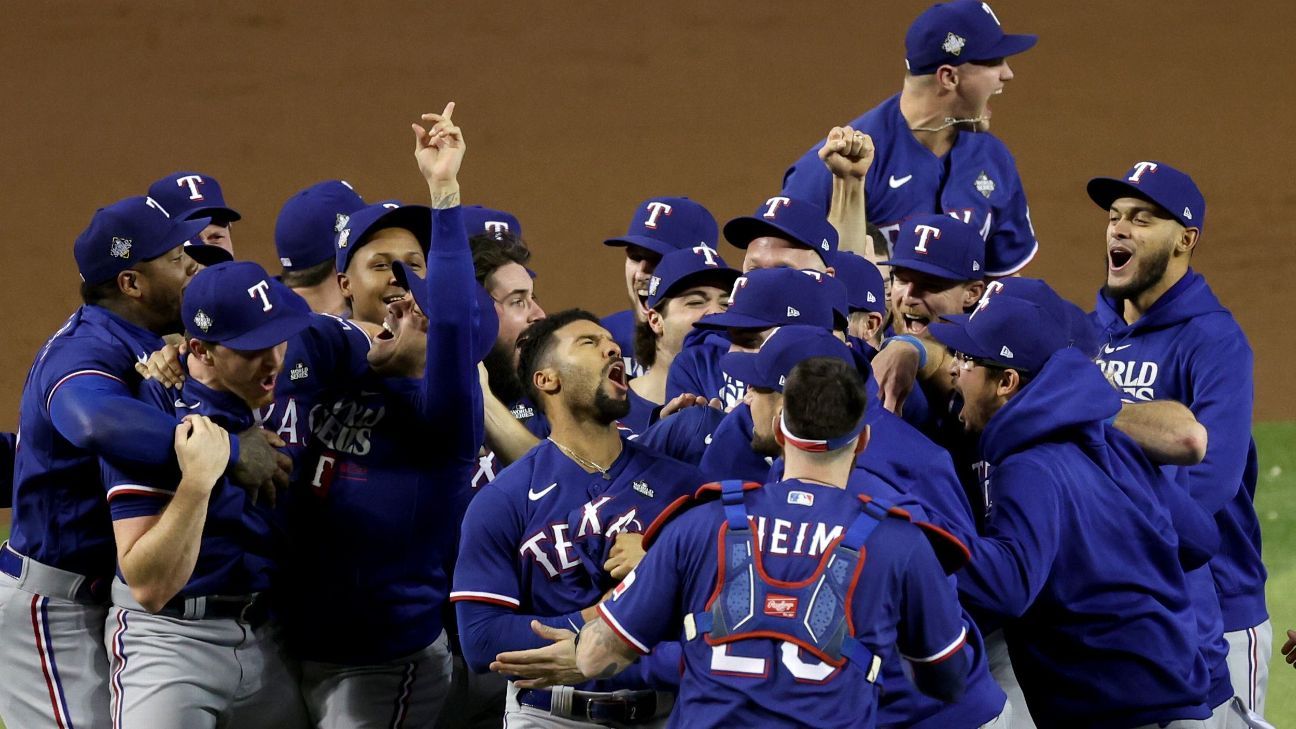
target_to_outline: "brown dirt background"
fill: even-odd
[[[741,2],[563,3],[293,2],[58,2],[6,3],[0,29],[0,161],[0,269],[7,272],[0,300],[6,321],[0,341],[0,428],[14,428],[22,381],[36,349],[78,303],[71,244],[96,207],[145,190],[150,180],[178,169],[193,168],[217,177],[245,219],[233,231],[239,254],[273,265],[272,236],[277,207],[294,191],[321,178],[344,177],[371,201],[394,196],[416,201],[425,193],[410,154],[408,122],[455,99],[471,148],[462,178],[466,199],[516,212],[537,255],[540,294],[551,310],[579,304],[603,313],[622,307],[621,258],[597,242],[623,230],[635,203],[653,194],[686,194],[705,203],[721,221],[748,212],[777,189],[783,169],[832,125],[846,122],[900,88],[904,30],[926,2],[788,3]],[[1082,191],[1088,176],[1119,173],[1138,159],[1160,158],[1190,170],[1208,197],[1208,227],[1196,264],[1245,327],[1257,355],[1257,418],[1292,419],[1296,393],[1284,376],[1296,345],[1290,332],[1296,200],[1289,77],[1296,10],[1287,2],[1000,2],[994,4],[1008,31],[1040,33],[1038,48],[1012,61],[1017,78],[996,102],[994,128],[1018,157],[1042,249],[1027,273],[1049,279],[1063,294],[1088,308],[1102,276],[1103,217]]]

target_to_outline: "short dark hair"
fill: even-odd
[[[790,431],[800,437],[812,439],[830,439],[840,437],[852,431],[859,423],[865,412],[867,397],[863,377],[855,366],[840,359],[829,357],[814,357],[801,362],[788,375],[784,389],[783,408],[784,418]]]
[[[102,302],[116,297],[120,290],[115,276],[109,280],[93,284],[83,281],[80,285],[80,296],[85,305],[97,305]]]
[[[539,407],[543,407],[533,382],[533,373],[543,368],[546,357],[552,347],[555,335],[558,330],[577,321],[588,321],[601,325],[599,318],[590,312],[576,308],[561,311],[533,323],[519,335],[517,340],[518,356],[518,377],[524,389],[525,394]]]
[[[304,268],[296,270],[290,270],[284,269],[280,277],[282,283],[290,288],[303,288],[318,285],[336,273],[334,260],[331,258],[320,263]]]
[[[519,237],[506,231],[499,234],[483,233],[472,236],[469,241],[472,254],[475,276],[478,283],[484,285],[487,278],[501,267],[509,263],[514,263],[525,267],[531,258],[531,252]]]
[[[877,225],[871,222],[866,222],[866,231],[873,241],[875,254],[889,258],[891,254],[890,245],[890,241]]]

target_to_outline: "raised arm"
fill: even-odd
[[[874,158],[875,150],[870,136],[848,126],[833,128],[828,134],[824,144],[819,151],[819,156],[832,175],[832,192],[828,220],[838,232],[840,241],[839,248],[861,255],[876,264],[881,258],[875,255],[867,230],[865,178]]]

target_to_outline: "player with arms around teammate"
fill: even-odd
[[[828,358],[813,358],[798,364],[786,378],[780,434],[787,463],[784,481],[764,485],[724,482],[722,499],[700,504],[669,523],[648,549],[645,558],[598,609],[598,615],[580,633],[576,649],[578,666],[587,677],[611,677],[661,641],[684,640],[684,673],[671,726],[874,726],[879,689],[874,685],[883,656],[896,650],[909,659],[918,686],[948,701],[963,691],[965,633],[955,592],[923,531],[878,503],[857,497],[845,489],[858,450],[867,442],[864,380],[850,363]],[[961,561],[967,553],[951,539],[947,547]]]
[[[954,0],[932,6],[917,18],[906,33],[906,74],[902,91],[850,123],[849,127],[870,136],[877,153],[865,180],[868,220],[877,225],[894,245],[900,224],[916,214],[947,213],[973,226],[986,242],[986,276],[1006,276],[1020,270],[1033,258],[1038,246],[1031,224],[1023,186],[1013,158],[1004,144],[990,133],[990,97],[1000,93],[1014,77],[1006,59],[1033,47],[1037,36],[1005,34],[989,3],[978,0]],[[839,187],[820,160],[821,143],[808,151],[785,173],[783,191],[788,196],[810,200],[826,209],[839,205]]]
[[[1191,177],[1163,162],[1139,161],[1121,178],[1095,178],[1088,183],[1089,197],[1108,213],[1105,284],[1098,297],[1094,317],[1101,331],[1100,365],[1127,401],[1174,400],[1185,404],[1207,432],[1205,458],[1200,463],[1171,469],[1174,478],[1219,522],[1222,545],[1211,562],[1227,643],[1227,661],[1234,692],[1255,713],[1262,714],[1273,637],[1265,602],[1266,571],[1261,558],[1261,533],[1253,503],[1258,471],[1255,445],[1251,435],[1251,406],[1254,396],[1252,351],[1241,327],[1189,263],[1204,230],[1205,200]],[[1149,433],[1172,431],[1176,441],[1194,441],[1191,420],[1177,424],[1163,417],[1143,423],[1124,417],[1116,424],[1142,442]]]
[[[163,469],[122,468],[103,462],[103,475],[116,543],[119,580],[114,581],[105,640],[109,647],[112,720],[117,727],[301,726],[305,718],[293,674],[284,657],[275,625],[269,621],[267,592],[278,557],[270,511],[222,475],[218,464],[229,446],[224,430],[237,431],[257,422],[256,409],[273,401],[289,340],[311,324],[307,303],[252,262],[229,262],[201,270],[185,290],[183,316],[191,330],[188,343],[192,356],[203,361],[178,392],[149,381],[140,395],[162,410],[197,416],[176,429],[175,441],[181,466],[179,478]]]
[[[644,676],[618,683],[586,682],[576,670],[570,648],[557,655],[550,639],[583,623],[592,608],[638,560],[640,536],[674,500],[693,491],[702,480],[696,470],[623,438],[615,423],[628,412],[625,366],[618,345],[591,313],[570,309],[533,324],[520,338],[519,373],[528,391],[551,424],[550,436],[473,497],[465,519],[451,598],[455,602],[464,655],[473,671],[493,670],[512,677],[505,714],[508,726],[584,726],[593,708],[596,720],[623,721],[632,716],[647,719],[669,707],[669,700],[647,689]],[[615,695],[610,692],[621,688],[640,689]]]
[[[107,613],[107,590],[115,564],[111,524],[100,478],[99,457],[160,468],[174,463],[175,418],[134,399],[141,382],[134,366],[163,345],[159,336],[179,331],[181,290],[197,268],[182,245],[203,230],[206,219],[178,222],[148,198],[135,196],[99,209],[74,245],[84,303],[41,348],[26,379],[20,408],[20,445],[15,455],[11,538],[0,550],[0,653],[5,656],[5,679],[0,682],[0,717],[12,727],[109,726],[107,669],[102,630]],[[256,486],[269,482],[276,467],[274,453],[258,428],[251,428],[234,442],[227,464],[240,481]]]
[[[957,578],[965,605],[1004,620],[1004,634],[1015,673],[1034,721],[1049,727],[1197,726],[1212,713],[1207,704],[1211,673],[1197,645],[1196,617],[1184,569],[1203,565],[1219,542],[1212,519],[1144,457],[1137,445],[1106,422],[1120,410],[1119,397],[1079,350],[1068,346],[1067,324],[1036,303],[1002,294],[986,298],[969,317],[931,325],[931,334],[957,354],[956,383],[963,400],[960,418],[970,431],[981,433],[979,446],[986,465],[989,511],[981,536],[970,541],[972,560]]]

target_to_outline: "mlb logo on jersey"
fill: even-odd
[[[787,504],[811,507],[814,503],[814,495],[804,491],[793,490],[788,493],[787,500]]]
[[[614,601],[620,597],[633,583],[635,579],[635,573],[633,569],[612,591],[612,600]]]
[[[764,607],[764,614],[772,617],[789,618],[795,618],[797,614],[798,602],[798,598],[794,596],[785,596],[770,594],[766,596]]]

